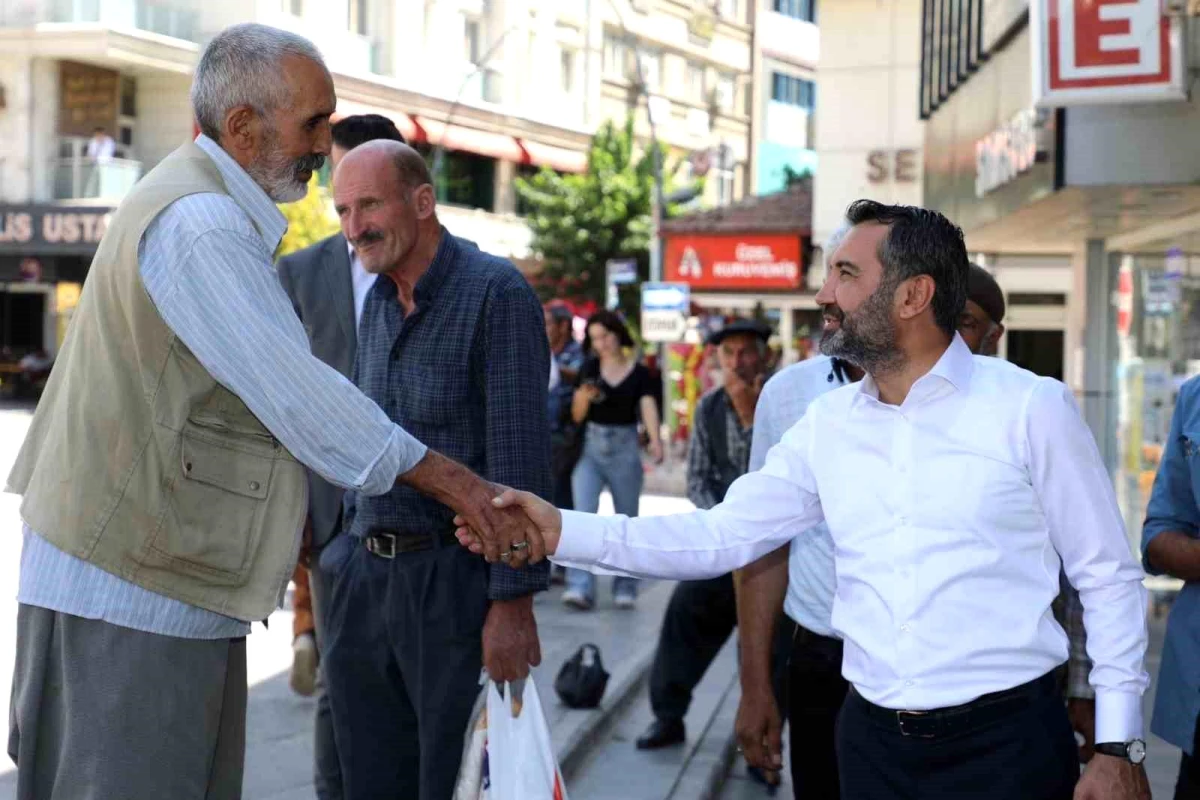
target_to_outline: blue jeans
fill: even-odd
[[[637,517],[640,495],[644,479],[636,425],[600,425],[590,422],[586,427],[583,452],[572,474],[572,488],[575,510],[587,513],[597,513],[601,492],[606,487],[610,490],[616,514]],[[580,591],[591,602],[595,601],[596,576],[584,570],[568,568],[566,578],[568,589]],[[636,596],[638,580],[626,577],[613,577],[613,596]]]

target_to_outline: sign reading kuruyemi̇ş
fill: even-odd
[[[672,235],[667,239],[665,264],[666,280],[683,282],[698,288],[796,289],[802,279],[801,240],[799,236],[783,234],[697,235]]]

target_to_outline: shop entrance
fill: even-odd
[[[18,358],[27,353],[45,348],[45,317],[47,310],[48,295],[43,292],[16,292],[0,290],[0,349]]]
[[[1007,332],[1006,356],[1007,360],[1038,375],[1063,380],[1064,364],[1063,354],[1064,348],[1064,333],[1060,330],[1011,330]]]

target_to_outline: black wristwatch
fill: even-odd
[[[1139,765],[1143,763],[1146,757],[1146,743],[1140,739],[1135,739],[1128,742],[1113,742],[1099,743],[1094,746],[1095,752],[1110,756],[1124,759],[1135,765]]]

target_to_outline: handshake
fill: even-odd
[[[464,466],[431,450],[417,466],[400,477],[400,481],[455,510],[456,536],[462,545],[492,563],[500,562],[515,568],[538,562],[556,551],[561,531],[561,514],[554,506],[527,492],[516,491],[482,479]]]

